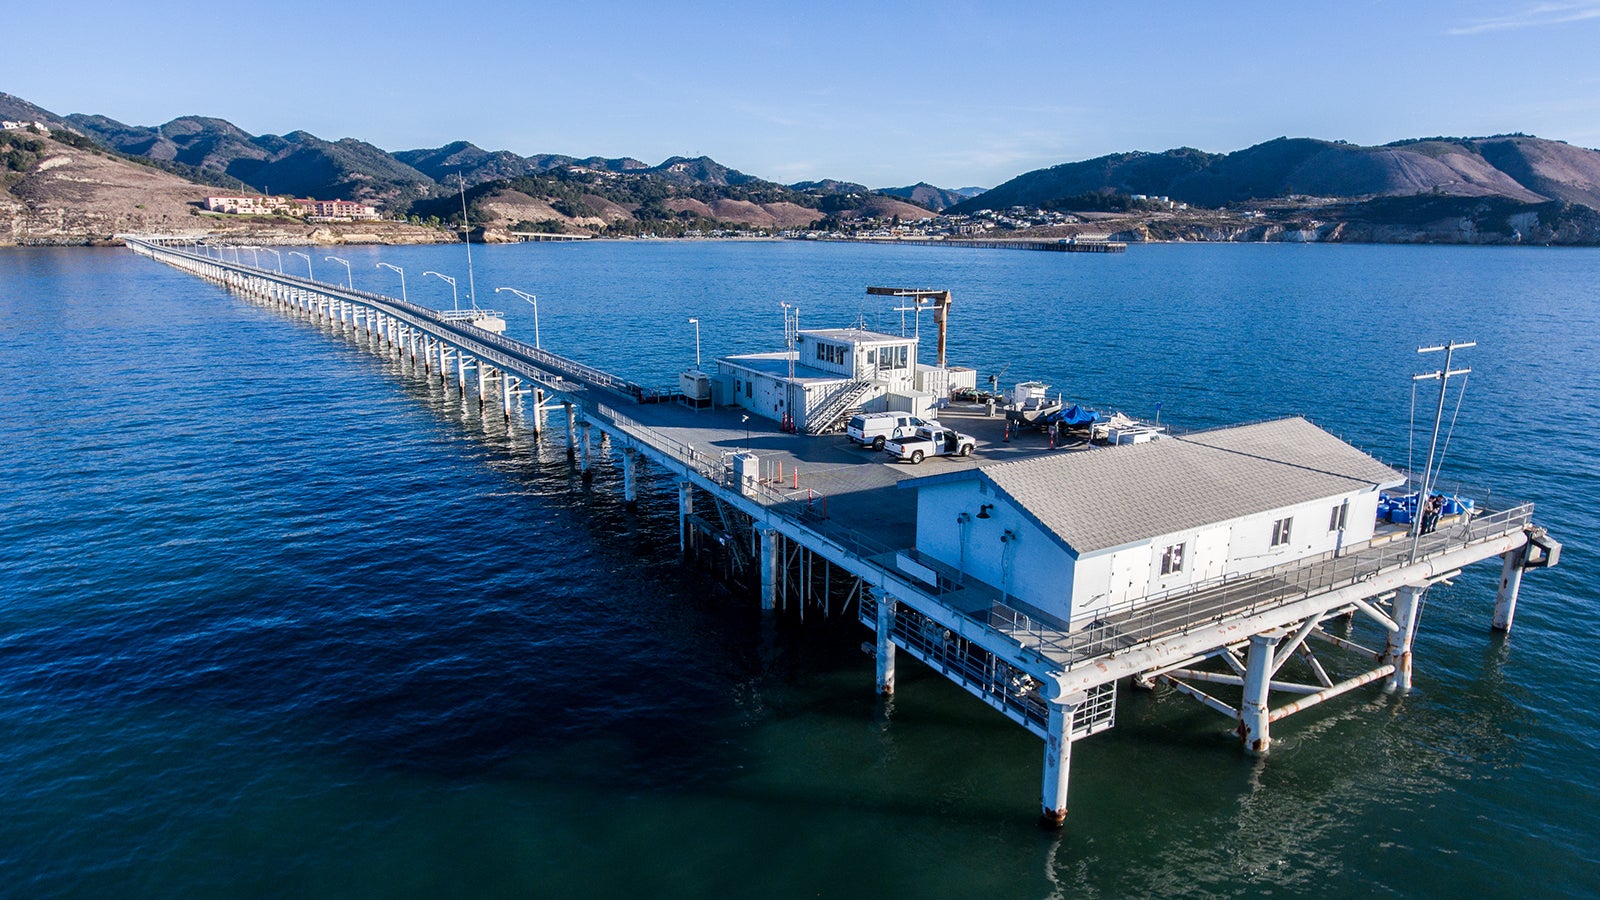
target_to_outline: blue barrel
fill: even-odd
[[[1397,524],[1409,524],[1413,518],[1413,511],[1405,506],[1401,506],[1392,510],[1391,515],[1391,521]]]

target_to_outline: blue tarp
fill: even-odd
[[[1077,426],[1095,423],[1101,419],[1096,411],[1084,409],[1081,405],[1075,404],[1069,408],[1055,412],[1045,418],[1046,424],[1054,424],[1059,423],[1069,426]]]

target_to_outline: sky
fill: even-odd
[[[393,152],[467,140],[487,149],[642,159],[706,155],[743,172],[783,183],[828,178],[887,188],[924,181],[944,187],[993,186],[1028,170],[1119,152],[1188,146],[1224,153],[1284,135],[1375,144],[1413,137],[1519,132],[1600,147],[1600,1],[1348,0],[1339,3],[1255,2],[847,2],[499,2],[444,3],[284,0],[255,4],[52,2],[11,4],[0,18],[0,88],[60,114],[99,113],[129,124],[156,125],[185,114],[221,117],[255,135],[305,130],[327,139],[356,137]]]

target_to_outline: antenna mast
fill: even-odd
[[[464,193],[465,180],[458,169],[458,180],[460,187],[460,193],[463,212],[463,234],[467,249],[467,258],[469,270],[469,299],[473,308],[476,309],[475,296],[475,288],[470,243],[470,224],[467,214],[467,208]]]
[[[780,302],[784,317],[786,350],[788,377],[792,380],[795,376],[795,369],[797,354],[797,344],[799,333],[799,314],[798,307],[785,302]]]
[[[1476,342],[1458,342],[1452,341],[1444,345],[1418,348],[1417,353],[1422,354],[1443,351],[1447,353],[1443,370],[1413,376],[1413,383],[1430,380],[1439,380],[1440,390],[1433,431],[1417,502],[1417,511],[1412,520],[1412,539],[1411,561],[1415,560],[1422,531],[1423,511],[1437,481],[1437,473],[1434,469],[1434,462],[1445,403],[1448,382],[1451,377],[1468,375],[1471,368],[1452,369],[1453,355],[1456,350],[1476,347]]]

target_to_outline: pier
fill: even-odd
[[[924,664],[1044,741],[1039,809],[1043,823],[1058,827],[1065,820],[1073,743],[1115,726],[1118,687],[1141,689],[1163,684],[1227,718],[1247,753],[1269,754],[1275,722],[1362,687],[1402,692],[1411,688],[1412,648],[1426,592],[1474,563],[1499,557],[1502,579],[1487,620],[1493,629],[1510,629],[1524,571],[1556,564],[1561,546],[1535,524],[1531,503],[1447,514],[1430,534],[1386,524],[1367,538],[1262,570],[1107,600],[1081,620],[1056,617],[1020,599],[1008,581],[986,582],[919,549],[919,485],[948,478],[986,478],[1007,464],[1101,453],[1048,447],[1035,435],[1017,436],[975,404],[942,411],[941,422],[980,439],[980,451],[969,458],[941,458],[921,467],[872,463],[838,437],[786,433],[725,408],[694,409],[607,372],[414,303],[215,258],[181,238],[126,237],[131,251],[221,285],[246,299],[330,327],[500,410],[508,421],[539,432],[552,414],[562,425],[568,457],[587,483],[593,479],[596,440],[621,451],[623,500],[637,503],[643,466],[675,483],[680,549],[753,586],[763,609],[855,618],[874,634],[875,688],[891,694],[901,653]],[[987,503],[948,517],[949,528],[991,527],[1004,512]],[[991,548],[1011,567],[1015,534],[1007,529]]]
[[[1051,252],[1086,253],[1121,253],[1127,250],[1127,243],[1106,240],[1061,238],[1057,239],[1025,238],[875,238],[864,240],[868,242],[901,245],[930,246],[949,246],[984,249],[1029,250]]]

